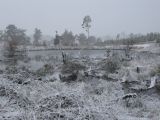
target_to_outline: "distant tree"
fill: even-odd
[[[25,32],[26,32],[26,30],[18,28],[14,25],[8,25],[6,28],[5,33],[3,35],[3,39],[5,39],[5,40],[14,42],[14,44],[21,45],[26,45],[30,44],[30,37],[27,36]]]
[[[47,45],[45,41],[43,41],[43,46],[46,47]]]
[[[159,33],[159,37],[157,37],[156,41],[159,45],[160,47],[160,35]]]
[[[130,48],[133,47],[133,44],[145,43],[146,41],[146,43],[149,42],[153,42],[157,41],[158,44],[160,40],[160,33],[149,33],[145,35],[139,34],[134,34],[132,33],[128,35],[128,37],[123,38],[119,38],[119,39],[118,41],[116,36],[116,40],[112,39],[108,40],[106,40],[103,42],[107,45],[108,44],[119,44],[123,45],[121,44],[125,45],[129,45],[126,47]]]
[[[80,44],[78,35],[76,33],[74,41],[74,46],[79,46]]]
[[[60,37],[58,33],[58,31],[56,31],[56,33],[54,41],[54,45],[56,46],[60,44]]]
[[[30,42],[31,38],[28,36],[26,36],[26,39],[23,44],[26,45],[31,45],[31,40]]]
[[[65,30],[61,37],[63,38],[62,43],[61,41],[62,45],[67,46],[73,46],[74,44],[75,37],[71,31]]]
[[[0,30],[0,41],[4,40],[3,39],[3,32],[4,31]]]
[[[87,45],[87,37],[84,33],[80,33],[78,36],[78,38],[81,46],[82,45]]]
[[[117,34],[116,39],[117,40],[121,39],[120,38],[120,34]]]
[[[133,33],[132,32],[129,36],[129,38],[124,41],[124,45],[126,45],[125,48],[125,53],[128,58],[130,57],[130,50],[132,49],[135,42],[134,39],[135,41],[135,37]]]
[[[87,41],[88,41],[88,45],[94,45],[96,43],[97,39],[95,36],[90,36]]]
[[[35,27],[35,31],[33,36],[34,38],[34,42],[32,43],[36,46],[40,45],[39,40],[41,39],[42,35],[42,33],[40,29],[36,28]]]
[[[99,36],[99,39],[98,37],[96,41],[99,43],[103,42],[102,41],[102,40]]]
[[[7,51],[7,56],[12,57],[15,55],[18,45],[25,45],[26,41],[30,41],[29,40],[25,33],[25,30],[17,28],[15,25],[8,25],[6,28],[6,29],[3,36],[3,40],[7,42],[7,46],[6,44],[5,48]]]
[[[157,40],[160,44],[160,33],[156,33],[156,42]]]
[[[105,46],[105,45],[101,38],[97,38],[95,45],[100,46]]]
[[[84,28],[87,33],[89,39],[90,30],[91,26],[91,21],[92,23],[91,17],[87,15],[87,16],[84,17],[83,21],[82,28]]]

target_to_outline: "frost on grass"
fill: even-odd
[[[158,85],[159,87],[159,71],[157,65],[160,63],[157,61],[160,57],[149,52],[138,51],[130,54],[134,59],[126,60],[124,55],[119,54],[110,56],[107,58],[93,58],[85,57],[78,59],[76,57],[64,64],[57,58],[53,56],[44,57],[40,56],[30,58],[28,62],[18,62],[18,64],[12,66],[1,63],[3,67],[0,68],[0,120],[153,120],[158,120],[160,117],[160,107]],[[33,63],[37,63],[38,66],[33,70]],[[139,68],[137,73],[137,67]]]

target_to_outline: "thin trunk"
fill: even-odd
[[[89,32],[90,34],[89,27],[87,31],[88,33],[88,40],[89,38],[89,34],[90,36]]]

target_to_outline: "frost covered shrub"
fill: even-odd
[[[44,76],[48,74],[53,73],[54,68],[53,67],[53,66],[49,64],[45,64],[44,66],[36,71],[37,76]]]
[[[35,60],[37,61],[41,61],[42,60],[42,56],[41,55],[37,55],[36,57],[35,55]]]
[[[23,61],[24,63],[28,63],[32,60],[31,59],[30,57],[26,57]]]
[[[102,68],[108,73],[115,73],[117,69],[118,70],[120,67],[120,62],[114,59],[107,59],[107,60]]]
[[[70,95],[60,94],[58,95],[52,96],[41,99],[38,103],[38,107],[39,106],[36,112],[37,112],[37,119],[40,120],[45,120],[43,119],[52,120],[62,119],[65,120],[70,119],[72,116],[72,120],[74,115],[75,116],[78,115],[79,109],[80,105],[81,107],[82,102],[77,98],[76,97],[75,95]]]
[[[0,96],[6,96],[11,98],[14,99],[18,96],[16,91],[12,88],[1,85],[0,86]]]
[[[47,112],[43,113],[39,113],[41,114],[37,116],[37,120],[66,120],[67,119],[65,115],[61,113],[51,112]]]
[[[128,61],[123,61],[122,64],[122,66],[127,67],[131,66],[130,65],[130,62]]]
[[[59,76],[61,81],[64,82],[72,82],[77,80],[78,76],[78,72],[76,71],[77,72],[73,72],[70,74],[64,75],[60,74]]]
[[[159,77],[160,75],[160,65],[159,65],[156,70],[156,73]]]
[[[137,97],[125,97],[127,98],[123,98],[123,103],[125,107],[135,108],[139,108],[143,106],[141,99]]]
[[[91,89],[87,91],[89,91],[89,94],[102,95],[104,91],[104,88],[102,87],[99,87],[95,88],[89,88]]]
[[[60,71],[64,74],[65,73],[72,73],[76,71],[84,70],[85,68],[85,66],[79,63],[73,62],[68,62],[62,66],[62,71]]]
[[[115,53],[111,56],[105,59],[98,64],[102,70],[106,71],[106,73],[115,73],[119,68],[120,70],[121,62],[121,57],[122,57],[120,53],[114,52]]]
[[[160,65],[157,66],[157,67],[153,69],[150,73],[151,76],[156,76],[154,75],[160,76]]]
[[[15,67],[6,67],[6,70],[4,71],[6,75],[5,74],[5,78],[6,78],[14,83],[21,84],[22,84],[26,81],[27,81],[28,78],[34,78],[35,74],[26,67],[24,66],[19,66]]]
[[[80,81],[80,77],[81,77],[80,71],[86,70],[84,69],[87,68],[83,65],[77,62],[73,62],[69,61],[67,63],[62,65],[61,74],[59,76],[61,81],[64,82],[69,82]]]
[[[18,73],[18,69],[14,66],[7,66],[5,70],[6,73],[9,74],[14,74]]]
[[[5,96],[6,95],[6,91],[4,86],[0,86],[0,96]]]
[[[4,71],[2,70],[0,70],[0,74],[3,74]]]
[[[157,76],[156,79],[155,87],[157,90],[157,92],[160,92],[160,76]]]
[[[138,74],[135,76],[139,82],[147,80],[149,80],[150,76],[149,78],[149,75],[141,73],[142,74]]]

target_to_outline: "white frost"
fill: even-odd
[[[153,88],[155,86],[156,82],[156,77],[152,77],[151,79],[151,83],[149,87],[149,88]]]

